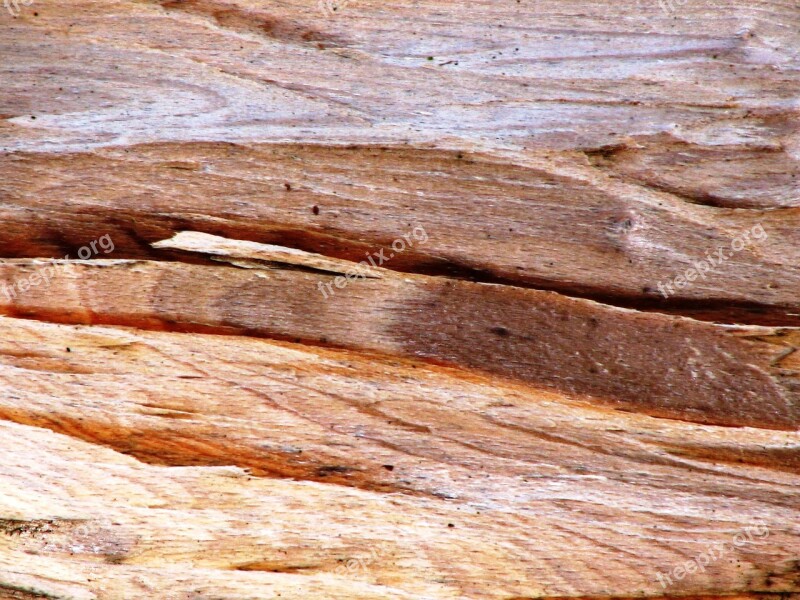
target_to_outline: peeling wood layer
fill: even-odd
[[[242,334],[426,359],[499,375],[626,409],[654,415],[722,425],[745,425],[795,430],[800,421],[795,349],[800,335],[795,329],[723,327],[682,318],[636,312],[563,297],[553,293],[385,271],[381,280],[360,276],[355,262],[338,279],[329,273],[266,268],[238,268],[166,262],[97,260],[46,266],[23,261],[0,262],[1,310],[7,314],[69,323],[122,325],[148,329]],[[301,258],[317,266],[319,258],[280,252],[271,247],[204,236],[183,235],[168,243],[174,248],[203,249],[198,244],[208,242],[210,253],[224,252],[245,259],[265,256],[297,264]],[[193,302],[184,302],[186,289],[195,289]],[[120,295],[117,290],[137,290],[136,294]],[[26,287],[33,280],[47,285]]]

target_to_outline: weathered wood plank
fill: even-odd
[[[800,250],[800,3],[796,0],[684,0],[508,0],[384,2],[379,0],[32,0],[7,0],[0,10],[0,429],[0,599],[166,599],[631,600],[644,597],[689,600],[800,600],[800,400]],[[352,264],[378,260],[359,279]]]
[[[794,591],[797,584],[797,466],[786,472],[781,452],[797,457],[797,433],[694,425],[578,405],[564,397],[419,363],[254,339],[55,325],[0,318],[1,417],[2,436],[15,444],[0,446],[0,510],[16,533],[3,538],[4,584],[29,585],[50,592],[91,595],[150,586],[157,596],[171,574],[180,576],[175,590],[199,588],[237,598],[245,585],[263,585],[259,597],[275,592],[335,598],[517,598],[543,596],[603,597],[613,585],[613,596],[657,595],[665,591],[657,576],[721,543],[730,554],[668,588],[679,595],[718,590]],[[757,521],[769,530],[734,548],[733,537]],[[340,570],[343,561],[366,556],[363,567]],[[138,457],[144,464],[97,445]],[[78,570],[52,577],[72,565]]]
[[[320,258],[294,253],[285,265],[287,259],[270,247],[209,236],[180,237],[173,242],[158,243],[160,247],[184,248],[210,256],[232,261],[247,268],[129,260],[101,260],[43,265],[24,260],[0,262],[0,309],[7,314],[71,323],[120,325],[162,330],[238,333],[403,356],[425,358],[513,378],[606,404],[655,415],[715,424],[798,429],[800,422],[796,356],[790,353],[800,338],[795,328],[723,327],[682,318],[625,310],[539,291],[406,274],[340,261],[341,277],[326,271],[296,271],[298,261],[319,268]]]
[[[0,211],[9,231],[1,246],[8,256],[65,256],[103,233],[115,239],[115,258],[157,257],[148,245],[185,229],[293,247],[356,261],[421,225],[429,239],[392,259],[391,269],[431,273],[447,273],[478,280],[541,288],[634,308],[676,312],[706,319],[772,325],[800,325],[800,258],[795,240],[800,224],[800,211],[729,210],[689,204],[677,197],[618,182],[592,170],[585,156],[535,157],[500,159],[453,152],[356,147],[351,149],[299,146],[238,147],[205,144],[149,146],[94,154],[14,156],[0,163],[10,200]],[[693,267],[702,271],[691,284],[678,286],[674,279]]]

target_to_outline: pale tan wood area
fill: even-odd
[[[799,600],[800,594],[800,4],[795,0],[450,1],[302,0],[8,0],[0,11],[0,599],[20,600],[348,600],[634,600]]]

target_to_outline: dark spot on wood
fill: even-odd
[[[592,304],[533,290],[505,289],[459,281],[416,301],[415,309],[432,303],[442,326],[436,329],[418,322],[416,311],[397,314],[393,327],[405,351],[417,357],[468,367],[570,393],[578,392],[592,396],[595,402],[650,415],[726,426],[754,426],[796,430],[800,412],[786,402],[771,376],[751,368],[743,358],[748,350],[738,339],[721,336],[712,324],[679,320],[651,313],[634,315],[605,309]],[[503,322],[516,340],[532,343],[512,344],[489,324]],[[730,402],[730,394],[741,385],[748,391],[736,391],[742,401]],[[692,336],[692,344],[701,354],[699,360],[686,343],[687,334]],[[600,368],[600,374],[590,372],[590,367]],[[691,370],[699,373],[699,379],[692,378]],[[546,352],[542,352],[542,339],[546,341]],[[691,369],[687,366],[690,356],[694,362]]]
[[[494,327],[490,329],[490,331],[495,334],[502,337],[505,337],[509,335],[509,330],[504,327]]]
[[[383,468],[390,472],[394,470],[394,466],[392,465],[382,465]]]
[[[314,215],[319,215],[320,211],[319,207],[316,205],[315,204],[312,208],[312,211]]]
[[[347,474],[355,470],[351,467],[335,465],[329,465],[318,468],[316,471],[316,475],[319,477],[324,477],[335,474]]]
[[[54,530],[56,523],[54,520],[43,519],[35,520],[11,519],[0,519],[0,534],[4,534],[10,536],[19,536],[23,535],[34,536],[40,534],[48,533]]]

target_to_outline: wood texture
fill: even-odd
[[[346,287],[332,286],[337,263],[342,275],[359,265],[344,261],[323,263],[317,256],[305,256],[305,264],[319,272],[295,271],[302,256],[251,243],[241,245],[211,236],[157,243],[161,247],[200,250],[205,242],[219,261],[220,252],[242,268],[131,260],[95,260],[53,267],[18,260],[0,264],[0,279],[13,298],[0,298],[0,309],[12,315],[83,324],[110,324],[162,330],[237,333],[409,357],[420,357],[513,378],[647,414],[722,425],[740,425],[795,430],[800,429],[800,353],[793,352],[800,340],[800,332],[792,328],[740,327],[719,326],[672,316],[640,313],[539,291],[374,270],[368,279],[352,275]],[[21,290],[19,284],[34,277],[50,283]],[[193,290],[193,301],[187,302],[186,290]],[[137,290],[131,294],[120,294],[119,290]]]
[[[790,592],[797,588],[796,488],[798,473],[796,433],[694,425],[587,407],[549,393],[419,363],[263,340],[43,324],[5,318],[2,378],[5,439],[13,439],[2,460],[3,503],[19,532],[5,539],[4,559],[14,565],[5,582],[78,597],[129,589],[129,598],[151,585],[155,596],[173,571],[207,595],[242,597],[239,585],[266,585],[256,595],[270,597],[269,586],[284,593],[335,598],[605,596],[626,581],[632,595],[660,592],[654,569],[666,571],[717,543],[728,543],[750,520],[770,523],[770,536],[676,586],[681,595],[712,590]],[[48,582],[53,569],[72,569],[79,570],[57,584]],[[360,558],[366,568],[336,569]],[[42,435],[42,427],[62,435]]]
[[[795,0],[498,1],[256,0],[33,0],[0,8],[0,580],[0,600],[298,599],[799,600],[800,575],[800,3]]]

